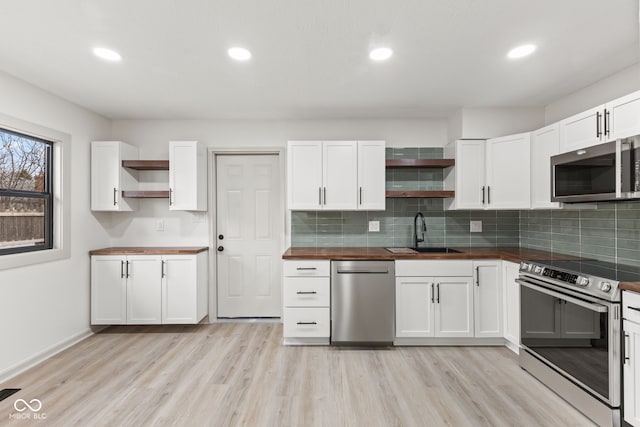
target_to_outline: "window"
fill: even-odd
[[[53,142],[0,128],[0,255],[52,249],[54,238],[53,214],[54,210],[52,178]]]

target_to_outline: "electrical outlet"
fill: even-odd
[[[162,219],[158,219],[156,222],[156,231],[164,231],[164,221]]]
[[[473,233],[478,233],[482,232],[482,221],[478,220],[476,221],[470,221],[470,232]]]
[[[369,221],[369,232],[379,232],[380,230],[380,221]]]

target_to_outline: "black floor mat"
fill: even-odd
[[[22,389],[12,388],[7,388],[9,389],[4,389],[0,390],[0,401],[4,400],[14,394],[21,390]]]

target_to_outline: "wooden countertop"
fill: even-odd
[[[88,253],[91,255],[187,255],[196,254],[208,250],[208,247],[111,247],[107,248],[92,250]]]
[[[635,292],[640,293],[640,282],[620,282],[619,287],[619,289],[627,291],[631,291]]]
[[[452,247],[462,253],[392,253],[381,247],[347,247],[343,248],[337,247],[316,248],[305,247],[289,248],[281,257],[286,260],[305,259],[357,260],[400,260],[417,259],[421,260],[438,259],[499,259],[517,263],[528,260],[573,259],[578,258],[565,255],[554,254],[549,252],[524,248],[510,247]]]

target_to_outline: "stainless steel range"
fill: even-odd
[[[521,341],[520,366],[526,370],[598,424],[602,426],[620,426],[621,347],[620,343],[621,317],[619,282],[625,280],[637,280],[638,274],[621,271],[616,264],[593,261],[577,261],[555,260],[551,261],[529,261],[521,263],[519,276],[521,307]]]

